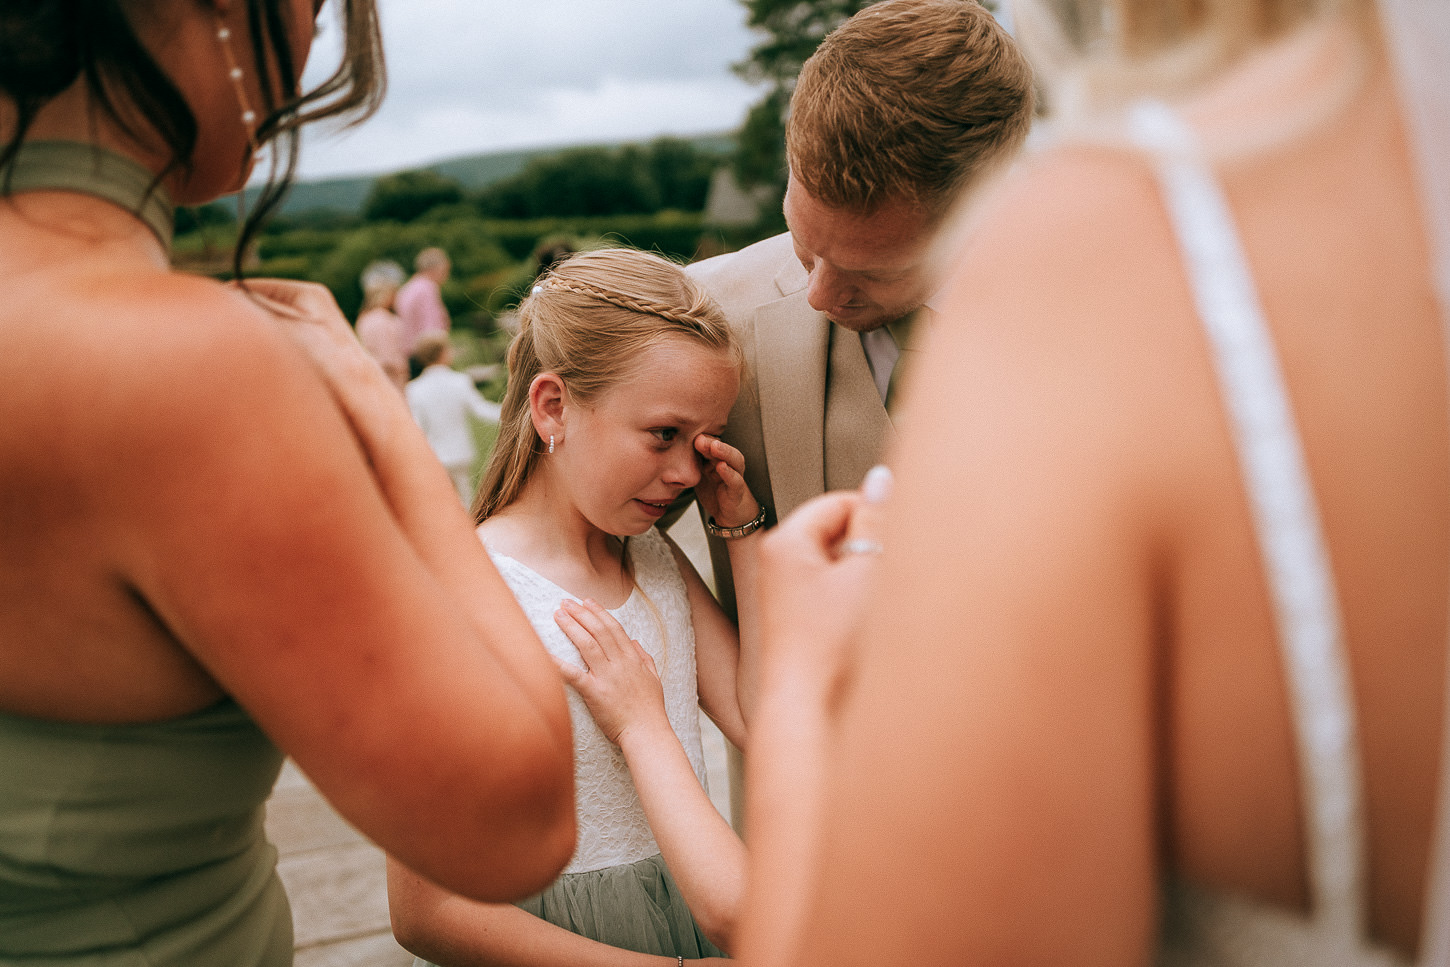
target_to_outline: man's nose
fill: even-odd
[[[818,260],[810,271],[808,289],[808,302],[812,308],[818,311],[828,311],[849,303],[854,291],[852,286],[835,270]]]

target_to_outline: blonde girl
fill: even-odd
[[[474,504],[480,537],[548,648],[574,674],[582,668],[580,653],[559,624],[605,616],[638,640],[659,669],[670,725],[696,773],[683,797],[696,804],[704,797],[698,711],[702,707],[734,743],[746,740],[737,686],[745,671],[736,632],[686,558],[656,526],[680,495],[693,488],[717,527],[738,534],[731,551],[748,590],[754,577],[751,549],[761,510],[743,484],[740,454],[717,440],[737,393],[741,356],[719,308],[676,266],[651,254],[619,249],[581,253],[554,267],[520,307],[520,330],[509,351],[510,384],[502,405],[500,435]],[[437,964],[667,965],[720,953],[708,935],[724,938],[706,910],[697,921],[660,854],[666,836],[657,843],[621,752],[597,726],[577,694],[570,694],[576,761],[578,848],[563,877],[519,907],[475,903],[441,890],[397,863],[390,866],[389,885],[395,932],[405,947]]]

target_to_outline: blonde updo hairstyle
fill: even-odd
[[[1069,121],[1081,121],[1146,95],[1171,98],[1188,93],[1256,49],[1305,28],[1345,14],[1372,31],[1373,12],[1371,0],[1016,0],[1013,7],[1022,40],[1047,88],[1050,113]]]
[[[581,252],[562,261],[539,280],[519,308],[519,330],[507,351],[508,385],[502,402],[498,438],[483,475],[472,511],[479,524],[516,500],[544,448],[531,420],[529,393],[534,378],[543,372],[558,375],[574,403],[586,406],[635,373],[636,361],[644,351],[671,337],[684,337],[725,355],[738,371],[743,356],[720,308],[678,265],[656,255],[632,249],[616,248]]]

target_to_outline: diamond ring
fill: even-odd
[[[842,556],[851,554],[880,555],[884,550],[884,546],[877,540],[866,538],[853,538],[843,542],[840,547]]]

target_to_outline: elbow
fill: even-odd
[[[434,802],[447,801],[447,807],[428,811],[435,821],[413,824],[406,842],[385,846],[401,863],[451,894],[486,903],[509,903],[538,892],[554,880],[572,855],[577,841],[572,761],[550,746],[548,755],[521,747],[495,760],[485,773],[471,769],[435,777],[427,797]],[[393,916],[405,933],[417,924],[405,905]]]
[[[513,882],[502,884],[504,896],[479,898],[511,902],[537,893],[554,881],[574,854],[577,842],[576,815],[572,763],[566,762],[567,767],[561,776],[556,776],[523,806],[523,821],[532,826],[531,832],[516,853]]]
[[[410,953],[427,960],[434,960],[434,936],[437,931],[432,922],[443,897],[440,891],[411,870],[389,856],[387,860],[387,894],[391,929],[396,942]]]
[[[736,927],[736,910],[733,905],[721,903],[709,903],[692,910],[697,925],[703,934],[714,944],[727,953],[732,953]]]
[[[553,882],[572,856],[576,846],[576,821],[572,763],[566,759],[562,768],[545,767],[537,762],[530,768],[515,771],[511,777],[497,779],[508,798],[501,820],[513,832],[499,837],[492,854],[465,871],[466,880],[443,884],[470,898],[485,902],[511,902],[537,893]]]

